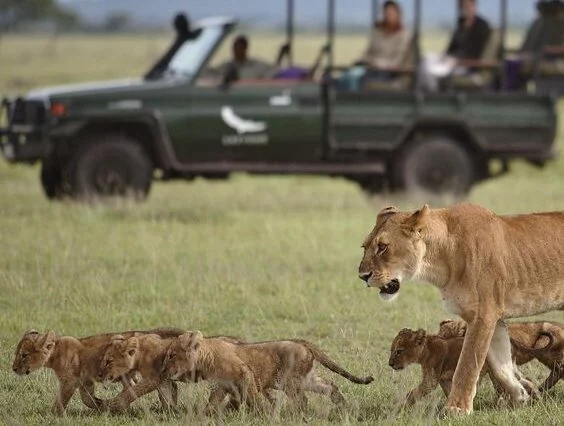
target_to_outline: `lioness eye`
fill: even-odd
[[[383,243],[379,243],[377,247],[377,250],[376,254],[379,255],[383,254],[387,249],[388,247],[388,245]]]
[[[26,358],[27,357],[27,353],[23,353],[22,352],[21,357],[22,360]]]

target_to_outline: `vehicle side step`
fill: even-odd
[[[246,172],[250,173],[279,174],[333,174],[337,175],[374,174],[384,174],[386,171],[385,163],[381,162],[359,163],[266,163],[224,162],[201,162],[195,163],[183,164],[181,171],[189,173]]]

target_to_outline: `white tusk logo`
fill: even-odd
[[[241,135],[247,133],[257,133],[266,131],[267,126],[265,122],[261,122],[249,120],[246,120],[236,115],[231,107],[227,106],[223,106],[221,110],[221,116],[226,125],[234,129],[237,133]]]

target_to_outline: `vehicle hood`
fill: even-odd
[[[147,83],[139,78],[134,79],[128,79],[82,83],[47,87],[30,91],[25,98],[43,100],[55,97],[69,95],[85,95],[93,93],[120,91],[124,89],[133,89]]]

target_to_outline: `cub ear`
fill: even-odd
[[[33,335],[38,335],[39,333],[38,331],[34,329],[29,329],[31,330],[27,330],[24,334],[24,337],[27,337]]]
[[[185,333],[179,336],[180,345],[184,350],[188,351],[192,351],[197,349],[203,337],[202,333],[200,331],[191,332]]]
[[[426,336],[426,331],[423,329],[418,329],[415,334],[415,342],[418,346],[419,345],[423,344]]]
[[[129,356],[133,357],[137,353],[139,345],[139,341],[137,337],[132,337],[128,339],[127,339],[125,343],[125,350]]]
[[[429,205],[425,204],[422,208],[416,211],[412,214],[406,219],[405,219],[403,224],[405,228],[413,232],[419,233],[423,230],[426,225],[430,211]]]
[[[47,352],[48,352],[52,351],[55,345],[56,335],[54,331],[50,330],[44,335],[44,336],[40,344],[41,345],[41,349]]]
[[[396,207],[392,206],[389,206],[384,208],[378,213],[376,222],[377,224],[381,224],[382,223],[392,215],[398,213],[399,211]]]

